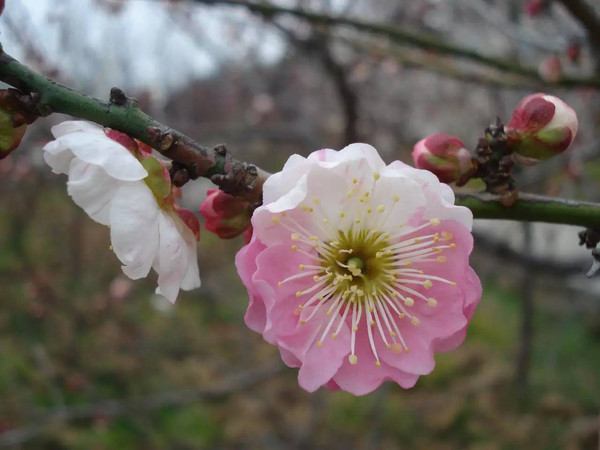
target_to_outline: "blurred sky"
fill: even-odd
[[[9,0],[0,22],[1,40],[7,52],[16,58],[25,61],[27,54],[26,46],[32,46],[52,66],[60,70],[61,80],[94,95],[103,95],[114,85],[128,89],[159,89],[167,92],[183,86],[192,79],[210,75],[223,63],[234,60],[239,61],[251,50],[253,57],[266,64],[276,61],[283,55],[284,45],[276,32],[248,25],[247,12],[239,8],[214,8],[188,4],[169,6],[159,1],[127,0],[117,15],[109,10],[110,0]]]

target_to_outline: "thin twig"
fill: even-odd
[[[395,42],[413,46],[426,50],[467,60],[505,72],[520,75],[541,82],[545,81],[540,77],[536,68],[522,66],[518,62],[499,58],[489,57],[474,50],[453,45],[434,36],[416,33],[388,25],[373,23],[341,16],[335,16],[309,11],[302,9],[285,7],[266,3],[260,3],[242,0],[194,0],[195,2],[211,5],[220,5],[241,6],[267,17],[282,15],[290,15],[314,24],[318,24],[330,26],[343,26],[369,33],[384,36]],[[579,79],[564,77],[554,83],[547,83],[555,86],[570,87],[600,87],[600,78]]]
[[[102,417],[114,417],[139,412],[147,412],[171,406],[184,406],[201,400],[206,401],[215,401],[220,400],[229,395],[249,388],[279,375],[286,368],[278,360],[268,365],[263,367],[240,372],[227,378],[222,382],[211,388],[187,389],[156,394],[148,396],[141,396],[123,400],[108,400],[93,404],[68,407],[61,407],[47,414],[35,424],[21,428],[8,431],[0,434],[0,446],[8,447],[23,444],[43,434],[47,427],[53,424]]]

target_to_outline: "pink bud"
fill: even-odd
[[[427,137],[415,144],[414,149],[411,155],[417,168],[429,170],[435,174],[441,182],[449,183],[458,181],[472,173],[475,168],[472,156],[459,139],[453,136],[446,134],[438,133]]]
[[[560,80],[562,76],[562,66],[559,57],[555,55],[544,58],[541,62],[538,67],[538,73],[541,78],[545,81],[550,82],[556,82]]]
[[[548,6],[546,1],[542,0],[528,0],[525,5],[525,11],[530,17],[534,17],[540,15]]]
[[[559,98],[542,93],[537,93],[526,97],[519,103],[506,127],[506,132],[508,136],[508,144],[521,162],[533,164],[561,153],[569,147],[576,135],[578,127],[576,112]]]
[[[250,205],[246,202],[232,195],[225,193],[219,189],[207,190],[207,196],[200,208],[200,213],[206,220],[205,225],[206,229],[218,235],[220,238],[227,239],[233,238],[243,233],[250,226],[251,210]]]

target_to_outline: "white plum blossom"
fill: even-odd
[[[146,277],[152,267],[158,274],[158,284],[157,293],[174,302],[180,289],[189,290],[200,286],[196,243],[199,232],[198,222],[191,212],[179,208],[174,200],[174,193],[167,170],[162,164],[134,140],[123,134],[85,121],[67,121],[51,128],[55,139],[44,146],[44,158],[55,174],[68,174],[67,190],[74,201],[95,221],[110,227],[111,247],[123,265],[122,270],[131,280]]]

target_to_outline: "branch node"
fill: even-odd
[[[227,149],[225,144],[218,144],[218,145],[214,147],[214,152],[218,155],[223,157],[227,155]]]
[[[170,149],[174,143],[175,139],[170,129],[160,134],[161,135],[159,141],[159,147],[161,151],[166,151]]]
[[[110,92],[110,103],[118,106],[131,107],[137,107],[138,103],[136,99],[128,97],[121,89],[117,87],[113,87]]]

